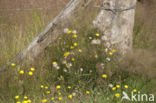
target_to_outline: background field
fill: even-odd
[[[43,58],[38,59],[35,64],[27,65],[22,65],[21,68],[28,72],[28,68],[35,67],[36,69],[34,74],[32,78],[28,76],[20,76],[17,70],[18,66],[17,66],[0,73],[0,103],[17,103],[13,96],[19,95],[22,99],[22,96],[27,95],[31,99],[33,103],[41,103],[42,99],[47,99],[49,103],[50,99],[54,94],[46,94],[47,90],[40,89],[40,85],[48,86],[51,92],[55,91],[55,86],[61,85],[61,90],[56,92],[62,92],[63,101],[57,101],[55,102],[70,103],[76,102],[79,103],[114,103],[121,102],[120,99],[116,99],[114,95],[116,93],[122,93],[123,90],[129,92],[135,89],[144,93],[151,93],[156,94],[156,87],[155,89],[156,81],[156,57],[156,35],[155,37],[156,29],[156,0],[144,0],[140,3],[137,3],[134,32],[133,38],[134,54],[126,56],[126,57],[123,61],[117,62],[113,59],[112,63],[106,63],[106,70],[101,72],[102,71],[97,70],[89,76],[84,76],[84,73],[88,73],[88,69],[85,69],[83,74],[77,74],[75,79],[75,71],[72,71],[73,74],[67,75],[62,72],[58,71],[53,71],[52,62],[60,59],[64,52],[63,49],[65,45],[63,45],[57,40],[55,44],[50,45],[43,54]],[[14,1],[6,0],[0,0],[0,67],[5,64],[14,57],[34,39],[59,12],[65,5],[69,0],[12,0]],[[91,47],[87,44],[91,41],[86,41],[88,37],[93,35],[97,32],[92,26],[92,20],[98,11],[90,12],[89,9],[85,12],[90,13],[91,17],[89,17],[82,13],[82,17],[79,17],[69,25],[69,28],[77,30],[79,34],[76,40],[79,44],[83,51],[85,51],[83,55],[79,55],[75,57],[79,61],[74,64],[75,68],[79,65],[81,65],[94,71],[93,65],[94,66],[102,60],[105,62],[104,57],[107,55],[102,55],[100,50],[101,46],[97,47]],[[52,9],[48,10],[29,10],[31,11],[23,10],[19,11],[11,10],[9,9],[22,8],[45,8],[48,7]],[[67,96],[73,92],[66,89],[69,83],[73,87],[73,91],[79,95],[71,100]],[[109,84],[113,84],[113,86],[119,84],[122,88],[116,91],[112,91],[108,86]],[[68,45],[70,45],[69,39],[74,43],[75,41],[67,36],[64,36],[62,41],[67,42]],[[93,57],[89,57],[89,55],[97,52],[100,54],[98,59],[93,60]],[[101,78],[102,73],[106,73],[108,75],[108,79],[103,81]],[[77,22],[78,20],[82,19],[83,17],[84,24]],[[125,90],[124,85],[129,85],[129,90]],[[99,4],[100,0],[98,0],[92,4]],[[90,91],[89,95],[85,94],[86,91]],[[92,49],[96,51],[89,52]],[[63,76],[63,81],[61,76]],[[84,77],[82,78],[77,78],[79,77]],[[79,80],[81,82],[79,85]],[[88,59],[84,58],[88,57]]]

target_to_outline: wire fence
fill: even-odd
[[[5,8],[0,8],[0,11],[26,11],[39,10],[54,10],[54,8],[46,7],[48,8],[11,8],[13,9]]]

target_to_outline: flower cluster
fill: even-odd
[[[20,97],[21,96],[17,95],[14,97],[16,101],[16,103],[32,103],[32,101],[26,96],[20,98]]]

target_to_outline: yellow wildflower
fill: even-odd
[[[68,86],[68,89],[71,89],[71,86]]]
[[[136,92],[138,90],[134,89],[133,88],[133,92]]]
[[[50,91],[46,91],[47,94],[50,94]]]
[[[98,58],[98,55],[97,54],[93,57]]]
[[[128,85],[123,86],[127,89],[128,87]]]
[[[109,55],[113,55],[112,51],[111,53],[110,51]]]
[[[70,65],[66,63],[67,64],[65,64],[67,68],[68,66]]]
[[[120,88],[120,85],[116,85],[116,88]]]
[[[28,97],[26,96],[24,96],[24,99],[28,99]]]
[[[62,98],[63,97],[58,97],[58,101],[59,99],[61,102]]]
[[[73,38],[77,38],[77,35],[75,34],[72,35]]]
[[[81,49],[78,50],[81,54],[82,50]]]
[[[114,48],[112,51],[113,53],[117,51],[115,50]]]
[[[70,53],[71,52],[68,52],[64,53],[64,56],[67,57]]]
[[[19,101],[15,102],[18,103],[22,103]]]
[[[103,78],[107,78],[107,75],[105,74],[102,75]]]
[[[31,77],[33,74],[33,72],[29,71],[29,73],[28,73]]]
[[[86,91],[86,94],[90,94],[90,92],[88,91]]]
[[[46,87],[45,85],[45,89],[48,89],[47,85]]]
[[[78,44],[76,43],[74,43],[75,48]]]
[[[55,100],[55,97],[52,97],[51,99],[52,101]]]
[[[121,96],[119,95],[121,94],[117,93],[114,95],[118,98]]]
[[[31,102],[30,98],[29,100],[27,100],[28,103],[32,103]]]
[[[35,71],[35,68],[30,68],[31,71]]]
[[[59,85],[57,85],[56,88],[59,89],[62,87]]]
[[[11,63],[11,65],[13,68],[16,64],[15,63]]]
[[[63,93],[59,92],[58,91],[58,95],[61,95]]]
[[[15,95],[15,99],[19,99],[19,98],[18,94],[16,97]]]
[[[21,103],[28,103],[28,101],[24,101]]]
[[[70,46],[70,49],[74,49],[74,46]]]
[[[72,99],[72,95],[68,95],[68,98],[71,99]]]
[[[42,85],[39,87],[44,88],[44,86]]]
[[[116,90],[116,87],[113,87],[112,90]]]
[[[72,32],[72,30],[68,30],[67,34],[71,34]]]
[[[55,60],[52,64],[54,65],[58,63],[56,62]]]
[[[98,33],[96,33],[96,36],[99,37],[101,35]]]
[[[42,103],[46,103],[47,101],[47,99],[43,99],[42,102]]]
[[[21,69],[19,73],[21,74],[24,74],[24,71],[22,70]]]
[[[75,58],[72,58],[72,61],[75,61]]]

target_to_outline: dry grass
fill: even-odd
[[[104,103],[108,102],[106,98],[107,97],[113,100],[114,94],[115,92],[110,91],[107,87],[107,90],[102,83],[110,83],[110,81],[113,85],[120,84],[128,84],[131,89],[135,88],[139,90],[142,90],[146,92],[155,93],[154,89],[151,87],[155,86],[149,82],[154,79],[156,74],[155,67],[156,67],[155,62],[155,49],[156,51],[155,42],[155,35],[156,31],[155,14],[155,8],[154,10],[156,4],[154,0],[151,2],[144,1],[144,4],[138,3],[136,15],[136,22],[134,30],[134,53],[128,56],[121,62],[119,66],[112,64],[105,65],[108,71],[101,71],[103,72],[107,72],[108,76],[112,76],[107,81],[101,82],[101,78],[97,84],[99,83],[102,88],[101,92],[102,96],[97,95],[95,100],[94,96],[97,94],[92,90],[95,86],[96,82],[89,82],[90,84],[86,86],[86,82],[90,81],[96,81],[97,78],[95,73],[89,77],[90,76],[85,76],[85,78],[76,78],[74,73],[64,76],[65,81],[57,79],[61,79],[61,75],[66,75],[61,72],[54,72],[52,66],[51,62],[55,60],[59,61],[63,53],[57,45],[57,42],[59,45],[59,41],[56,42],[56,45],[53,45],[47,48],[45,52],[45,58],[40,58],[36,64],[32,66],[37,68],[32,78],[27,75],[20,76],[18,72],[15,68],[8,71],[2,72],[0,74],[0,92],[0,99],[3,103],[5,102],[14,103],[14,96],[18,94],[22,96],[25,95],[29,96],[35,102],[42,101],[40,100],[48,96],[46,93],[40,89],[40,85],[42,84],[46,85],[52,89],[58,84],[62,84],[62,88],[66,88],[68,82],[75,86],[79,87],[80,97],[73,99],[78,102],[82,101],[85,103],[90,103],[96,100],[99,103]],[[64,5],[59,3],[61,0],[56,1],[52,0],[51,2],[55,5],[61,5],[59,6],[54,6],[55,11],[50,11],[14,12],[0,12],[0,49],[0,66],[4,64],[13,57],[29,43],[39,32],[43,30],[48,23],[60,10]],[[79,13],[83,17],[78,17],[74,19],[69,27],[73,29],[77,29],[81,35],[78,35],[78,42],[84,46],[79,46],[84,50],[84,55],[75,57],[80,61],[73,65],[75,65],[74,69],[81,65],[85,67],[85,73],[88,73],[89,69],[95,70],[94,65],[98,67],[95,62],[100,63],[98,62],[104,59],[102,57],[96,60],[88,55],[95,55],[92,47],[88,47],[88,42],[86,38],[96,32],[91,25],[91,21],[96,15],[96,11],[90,13],[90,9],[86,9],[86,14],[92,15],[88,17],[84,14]],[[40,1],[36,2],[33,0],[29,1],[25,1],[26,5],[23,7],[29,7],[33,3],[33,7],[37,7],[51,5],[48,1]],[[8,2],[8,0],[0,1],[0,7],[8,8],[11,2]],[[87,96],[83,95],[84,89],[89,89],[93,95]],[[20,4],[18,0],[10,8],[18,7],[22,7],[24,4]],[[27,72],[30,67],[29,65],[26,66],[22,65],[21,68]],[[77,85],[79,79],[82,80],[81,85]],[[66,89],[62,90],[65,95],[69,92],[65,92]],[[68,102],[66,103],[73,102],[68,100],[62,103]],[[109,71],[113,68],[117,70]],[[117,100],[113,101],[110,101],[116,103]],[[128,77],[124,78],[125,74]],[[151,78],[146,79],[147,76]],[[81,23],[77,22],[81,20]],[[96,92],[97,88],[94,88]],[[67,42],[67,37],[65,41]],[[120,90],[116,92],[121,92]],[[101,77],[101,73],[99,77]],[[146,16],[151,15],[153,16]]]

